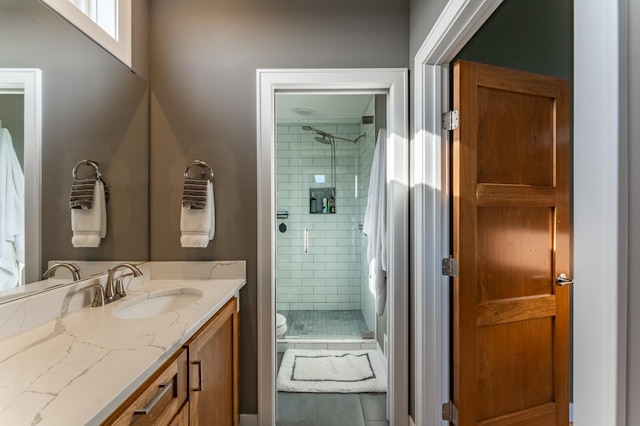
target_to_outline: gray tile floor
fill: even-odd
[[[299,393],[277,392],[277,426],[388,426],[390,422],[386,421],[386,393],[355,393],[351,394],[319,393]],[[277,353],[277,366],[279,370],[282,359],[283,353]]]
[[[361,311],[354,310],[319,311],[305,310],[278,311],[287,318],[288,329],[285,337],[315,337],[348,338],[362,338],[362,332],[369,331]]]
[[[278,392],[278,415],[277,426],[388,426],[389,424],[386,418],[386,393],[342,394],[320,393],[294,393]]]

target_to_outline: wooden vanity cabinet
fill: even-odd
[[[189,417],[191,425],[237,426],[239,422],[238,377],[238,336],[239,318],[237,306],[237,299],[233,298],[203,327],[194,336],[187,344],[189,371]]]
[[[212,317],[196,334],[113,413],[101,425],[136,425],[177,426],[198,425],[237,426],[239,421],[238,378],[238,342],[239,320],[237,298],[233,298]]]

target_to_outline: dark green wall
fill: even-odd
[[[461,51],[454,60],[462,59],[531,72],[572,80],[573,58],[573,0],[506,0]]]

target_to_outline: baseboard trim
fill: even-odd
[[[240,414],[240,421],[239,425],[242,426],[258,426],[258,415],[256,414]]]

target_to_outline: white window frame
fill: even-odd
[[[115,22],[111,23],[102,23],[108,30],[103,29],[99,23],[101,23],[100,15],[97,15],[98,19],[98,23],[87,15],[70,0],[40,0],[63,17],[95,41],[129,67],[132,67],[132,0],[110,0],[116,9],[114,14],[110,13],[107,15],[116,17]],[[98,2],[96,11],[99,11],[105,7]],[[108,32],[112,30],[116,34],[113,36]]]

